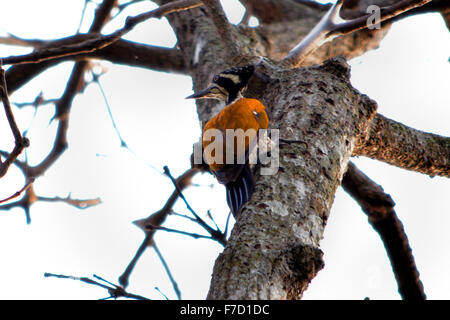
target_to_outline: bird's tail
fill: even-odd
[[[248,202],[251,196],[254,191],[254,178],[250,168],[248,164],[245,164],[241,172],[235,181],[230,182],[225,185],[227,193],[226,197],[228,205],[234,217],[236,217],[238,212],[245,203]]]

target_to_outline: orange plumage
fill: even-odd
[[[269,119],[265,107],[259,100],[242,97],[242,93],[245,89],[249,80],[256,68],[252,65],[241,67],[235,67],[216,74],[208,87],[188,97],[194,99],[216,99],[225,101],[228,105],[215,116],[208,121],[203,129],[202,144],[204,152],[204,158],[210,169],[220,183],[225,185],[227,202],[235,218],[240,209],[250,198],[254,190],[254,179],[249,163],[249,156],[256,146],[259,129],[268,129]]]
[[[248,161],[250,150],[255,144],[257,140],[257,135],[259,130],[268,128],[269,119],[264,106],[259,100],[246,98],[242,98],[229,105],[206,123],[203,130],[203,147],[205,151],[215,140],[215,138],[206,139],[205,136],[208,130],[215,129],[222,135],[221,145],[216,150],[212,150],[209,156],[205,153],[205,159],[211,170],[221,184],[225,184],[227,192],[227,202],[234,216],[236,216],[241,207],[249,200],[254,190],[254,179]],[[240,143],[244,142],[244,148],[238,148],[238,139],[235,135],[232,139],[227,140],[226,135],[227,128],[233,130],[240,129],[247,135]],[[227,163],[227,153],[233,151],[234,156],[232,163]],[[216,158],[216,151],[222,152]],[[239,163],[238,159],[244,160]]]
[[[225,138],[225,129],[242,129],[244,132],[252,128],[255,134],[260,129],[267,129],[269,121],[264,105],[259,100],[248,98],[242,98],[227,106],[215,116],[208,121],[204,127],[203,133],[210,129],[217,129],[223,132]],[[226,146],[224,146],[223,158],[220,164],[213,161],[207,163],[213,171],[218,171],[223,170],[226,166]],[[248,151],[249,146],[256,135],[245,140],[245,151]],[[215,140],[203,140],[203,147],[204,149]],[[237,146],[235,140],[233,146],[236,157],[239,157]],[[225,144],[225,139],[222,140]]]

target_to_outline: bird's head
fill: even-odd
[[[247,85],[249,80],[256,68],[252,65],[241,67],[235,67],[221,72],[213,77],[212,81],[207,88],[185,98],[188,99],[203,99],[207,98],[225,101],[229,104],[240,98]]]

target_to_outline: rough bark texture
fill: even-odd
[[[360,135],[365,135],[368,124],[376,113],[376,104],[366,96],[359,93],[349,84],[349,68],[343,58],[335,58],[321,66],[289,70],[270,69],[268,65],[259,69],[270,78],[261,98],[272,113],[272,128],[279,129],[281,139],[293,141],[280,145],[280,168],[275,175],[257,175],[256,189],[252,199],[238,217],[226,248],[216,261],[208,299],[299,299],[311,280],[323,266],[322,255],[319,246],[336,190],[345,171],[353,146]],[[302,139],[307,145],[294,142]]]
[[[354,151],[353,155],[361,155],[385,162],[402,168],[434,176],[443,176],[450,177],[450,140],[449,138],[411,128],[405,125],[378,114],[370,124],[369,133]]]
[[[369,124],[376,112],[376,103],[354,89],[349,82],[349,68],[343,58],[333,59],[320,66],[286,70],[280,69],[269,59],[280,60],[301,40],[317,22],[324,11],[315,7],[307,11],[296,21],[271,21],[253,29],[243,25],[235,27],[236,41],[240,42],[241,55],[230,61],[220,38],[205,8],[198,8],[187,12],[171,14],[167,17],[178,38],[178,46],[183,54],[186,68],[192,71],[194,91],[204,88],[214,74],[232,65],[247,63],[252,60],[251,56],[268,56],[259,66],[249,85],[246,95],[260,99],[268,108],[271,115],[271,128],[280,129],[280,138],[292,141],[280,145],[280,170],[273,176],[256,174],[256,189],[251,201],[241,211],[224,252],[216,260],[208,299],[299,299],[311,280],[323,266],[322,254],[319,245],[334,197],[354,148],[360,150],[367,139]],[[361,54],[377,46],[387,30],[388,26],[378,31],[363,31],[340,38],[317,50],[305,65],[318,63],[339,53],[348,58]],[[215,101],[199,100],[196,105],[200,121],[205,122],[218,112],[224,105]],[[297,143],[300,139],[308,144]],[[312,16],[305,13],[316,12]]]
[[[450,176],[450,148],[449,139],[410,128],[376,114],[376,103],[353,88],[350,82],[350,71],[345,59],[353,58],[377,47],[389,28],[389,23],[384,24],[380,30],[362,30],[336,39],[319,48],[303,62],[303,68],[285,69],[275,62],[281,60],[316,24],[329,7],[306,0],[241,0],[252,15],[260,19],[260,26],[253,28],[244,25],[229,26],[217,0],[204,1],[205,7],[169,14],[167,17],[179,40],[175,49],[162,48],[121,40],[107,46],[59,58],[37,63],[11,66],[7,73],[7,82],[11,93],[44,70],[69,59],[77,61],[63,95],[56,103],[59,124],[53,147],[47,157],[38,166],[30,167],[21,161],[16,162],[28,178],[38,177],[46,172],[67,148],[66,136],[69,124],[69,113],[73,99],[78,92],[88,64],[87,58],[96,58],[129,65],[191,75],[195,92],[205,87],[214,74],[228,67],[258,61],[257,69],[249,84],[246,95],[260,99],[267,107],[271,115],[271,128],[279,130],[281,139],[278,171],[272,175],[260,175],[262,167],[256,168],[256,190],[251,200],[241,211],[225,249],[216,261],[208,299],[299,299],[311,280],[324,265],[319,246],[336,191],[348,166],[350,155],[363,155],[404,168],[431,175]],[[368,214],[376,230],[386,230],[385,243],[390,243],[391,248],[409,249],[406,237],[395,238],[395,232],[401,229],[401,223],[395,219],[392,200],[382,192],[382,188],[373,184],[369,193],[361,189],[362,181],[369,183],[364,175],[355,173],[352,180],[344,182]],[[101,4],[88,34],[80,34],[54,41],[33,41],[35,46],[59,47],[65,43],[77,43],[86,38],[96,38],[113,7],[117,4],[115,0],[105,0]],[[342,18],[351,19],[364,15],[368,5],[376,4],[381,7],[400,2],[396,0],[346,0],[342,12]],[[200,121],[206,122],[225,105],[212,100],[201,100],[196,104]],[[414,9],[415,12],[439,11],[449,26],[449,0],[434,0],[426,6]],[[409,284],[415,281],[417,297],[424,298],[417,272],[410,270],[410,277],[397,271],[402,290],[412,292]],[[134,264],[150,242],[152,231],[148,231],[146,239],[119,282],[125,286]],[[28,212],[31,204],[39,198],[29,186],[22,200],[15,202]],[[412,269],[411,256],[397,263]],[[158,215],[161,222],[167,213],[164,208]],[[155,0],[161,5],[171,0]],[[175,200],[171,198],[166,205],[170,207]],[[198,6],[200,1],[187,1]],[[128,18],[126,25],[132,24]]]

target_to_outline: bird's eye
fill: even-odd
[[[217,75],[216,74],[213,78],[213,81],[216,82],[219,80],[219,76]]]
[[[259,118],[260,115],[259,114],[257,111],[252,111],[253,115],[257,118]]]

